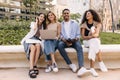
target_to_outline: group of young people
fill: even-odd
[[[60,23],[57,21],[56,16],[52,11],[48,12],[47,15],[40,13],[36,19],[36,21],[35,22],[31,22],[30,28],[30,32],[22,39],[21,44],[23,44],[24,48],[25,51],[30,64],[29,75],[32,78],[36,78],[39,73],[39,70],[37,66],[38,60],[43,53],[44,53],[46,58],[45,58],[47,62],[47,66],[45,70],[45,72],[52,72],[50,71],[58,72],[59,70],[57,64],[60,62],[56,62],[55,57],[55,52],[57,48],[59,52],[67,64],[73,72],[77,72],[77,76],[81,76],[87,72],[91,72],[93,76],[98,76],[98,74],[94,68],[94,64],[96,56],[98,57],[99,64],[101,71],[106,72],[108,71],[105,65],[102,60],[101,56],[100,45],[100,38],[99,36],[102,25],[101,20],[99,16],[95,11],[90,9],[85,12],[80,26],[75,20],[70,19],[70,10],[68,9],[64,9],[62,12],[63,21]],[[52,39],[42,40],[40,37],[40,30],[56,30],[56,39]],[[73,64],[64,48],[68,48],[71,47],[75,49],[77,54],[78,64],[79,68],[77,68],[75,64]],[[84,46],[87,48],[88,48],[88,58],[90,61],[90,68],[88,71],[84,66],[84,62],[83,49],[80,42],[80,36],[82,37]],[[27,43],[27,41],[25,41],[29,39],[31,39],[40,41],[40,43]],[[47,20],[47,24],[46,22]]]

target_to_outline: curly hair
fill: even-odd
[[[83,20],[82,18],[81,24],[83,24],[83,23],[88,21],[86,18],[87,12],[90,12],[92,14],[94,22],[95,21],[101,23],[101,21],[100,17],[96,11],[91,9],[90,9],[86,11],[85,12],[83,16]]]

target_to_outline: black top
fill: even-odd
[[[88,28],[90,29],[93,25],[93,23],[91,24],[90,25],[87,21],[86,23]],[[89,30],[85,29],[85,36],[88,36],[89,32]]]

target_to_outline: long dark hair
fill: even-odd
[[[44,15],[44,21],[42,22],[43,28],[44,29],[46,29],[46,15],[44,13],[40,13],[37,15],[40,16],[42,14]],[[38,26],[39,26],[39,25],[38,24]]]
[[[100,17],[96,11],[91,9],[90,9],[86,11],[85,12],[83,16],[83,18],[81,24],[83,24],[83,23],[88,21],[86,18],[87,12],[90,12],[92,14],[94,22],[95,21],[101,23],[101,21]]]
[[[50,13],[53,14],[55,19],[54,18],[55,22],[57,22],[56,15],[51,11],[50,10],[47,14],[47,20],[49,25],[51,22],[48,17],[48,16]]]

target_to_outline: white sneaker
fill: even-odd
[[[58,68],[56,63],[53,63],[52,66],[52,68],[54,72],[58,72]]]
[[[93,67],[92,69],[91,67],[90,71],[94,77],[98,77],[98,74]]]
[[[89,72],[86,68],[82,67],[81,67],[77,73],[77,76],[81,76],[87,72]]]
[[[77,68],[75,64],[70,64],[69,67],[73,70],[71,71],[76,72],[77,70]]]
[[[100,70],[104,72],[107,72],[108,71],[104,63],[103,62],[102,60],[100,63],[99,61]]]
[[[52,71],[52,69],[51,65],[47,65],[46,69],[45,70],[46,74],[47,73]]]

